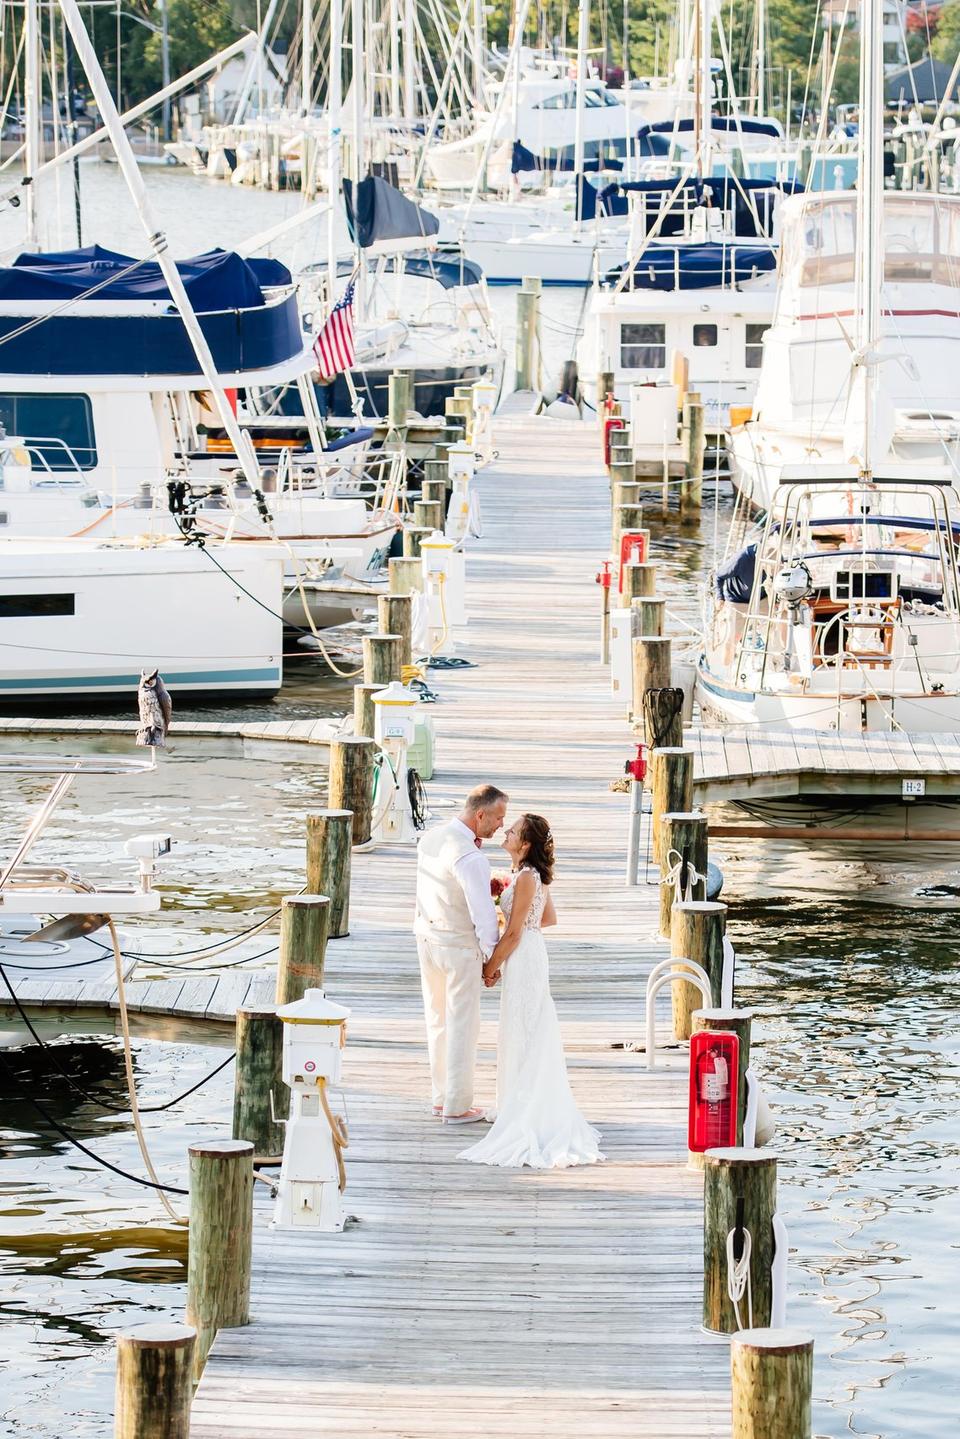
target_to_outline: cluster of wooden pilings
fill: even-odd
[[[642,497],[659,491],[659,509],[664,516],[671,511],[673,494],[677,496],[676,506],[682,521],[696,523],[699,519],[703,498],[704,457],[706,450],[705,412],[700,393],[687,389],[687,367],[683,355],[674,356],[675,387],[680,408],[677,416],[682,452],[678,458],[639,458],[637,452],[651,437],[635,435],[630,420],[623,415],[621,403],[614,398],[614,374],[602,371],[597,380],[598,408],[610,478],[614,527],[626,533],[642,528]]]
[[[187,1439],[192,1395],[218,1330],[249,1324],[253,1223],[253,1190],[256,1180],[272,1183],[257,1167],[277,1165],[282,1155],[289,1094],[282,1078],[283,1025],[276,1009],[302,997],[308,989],[323,988],[327,941],[348,935],[352,849],[358,816],[348,809],[331,808],[307,817],[305,891],[282,900],[275,1005],[237,1010],[234,1100],[231,1136],[189,1145],[189,1221],[186,1323],[149,1323],[118,1336],[114,1439]]]
[[[728,905],[708,896],[708,817],[693,807],[694,753],[684,747],[684,689],[675,684],[666,600],[657,595],[657,565],[642,518],[642,480],[634,474],[630,431],[624,426],[605,432],[611,489],[611,559],[598,576],[603,588],[602,658],[607,660],[610,606],[630,610],[631,679],[624,706],[636,741],[644,745],[645,762],[628,764],[631,826],[627,850],[627,885],[639,884],[644,789],[650,798],[649,862],[659,879],[659,930],[671,950],[648,991],[648,1063],[654,1064],[652,1010],[659,985],[671,985],[673,1042],[684,1046],[701,1030],[738,1036],[737,1104],[734,1145],[690,1155],[691,1164],[704,1170],[703,1274],[703,1330],[730,1338],[733,1439],[811,1439],[813,1337],[784,1327],[782,1287],[773,1283],[776,1236],[785,1234],[776,1217],[777,1157],[745,1133],[752,1015],[735,1004],[732,952],[726,944]],[[692,472],[688,488],[681,486],[680,520],[687,523],[699,516],[700,488]],[[737,1271],[748,1244],[749,1283],[737,1299]],[[702,417],[689,426],[702,456]],[[600,414],[602,426],[615,412],[615,403]],[[699,401],[687,396],[701,417]]]

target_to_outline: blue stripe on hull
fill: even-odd
[[[714,680],[707,678],[707,674],[701,665],[698,669],[698,679],[708,691],[722,698],[743,703],[750,703],[756,700],[756,693],[736,690],[725,687]]]
[[[0,691],[27,695],[40,690],[89,688],[93,689],[137,687],[142,676],[138,672],[127,674],[80,676],[42,677],[27,679],[0,679]],[[241,684],[280,688],[283,674],[278,666],[273,667],[199,672],[182,672],[164,673],[163,678],[168,687],[181,686],[213,688],[228,684]]]
[[[542,278],[541,283],[542,287],[561,288],[576,288],[583,289],[589,287],[592,283],[591,279],[581,280],[577,279],[557,280]],[[486,278],[487,287],[496,286],[518,286],[522,284],[524,276],[514,277]]]

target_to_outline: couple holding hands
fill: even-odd
[[[419,840],[415,931],[419,955],[435,1116],[445,1124],[492,1123],[489,1132],[459,1156],[473,1162],[508,1167],[553,1168],[601,1161],[600,1136],[578,1110],[570,1089],[558,1019],[550,990],[548,955],[542,930],[558,922],[550,891],[554,868],[554,845],[549,823],[541,816],[524,812],[505,829],[502,844],[512,862],[509,879],[494,878],[481,845],[504,827],[509,796],[490,783],[472,789],[458,818],[427,831]],[[495,1118],[472,1104],[482,986],[500,985],[501,997],[497,1047],[497,1110]]]

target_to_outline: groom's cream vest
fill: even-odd
[[[433,828],[423,834],[418,843],[417,884],[417,915],[414,929],[416,934],[439,943],[476,950],[478,941],[464,893],[454,871],[457,861],[474,850],[474,837],[457,821]]]

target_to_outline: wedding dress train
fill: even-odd
[[[549,985],[549,961],[541,923],[546,898],[539,875],[533,870],[537,890],[519,944],[504,965],[498,1037],[497,1118],[486,1136],[458,1156],[476,1163],[505,1167],[555,1168],[594,1163],[604,1158],[599,1149],[600,1135],[585,1119],[575,1104],[569,1085],[559,1023]],[[502,896],[501,905],[509,921],[514,892],[513,885]]]

